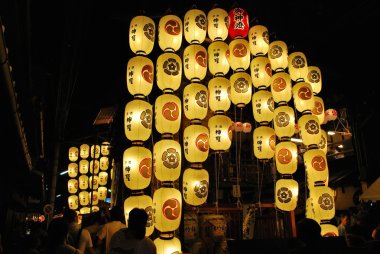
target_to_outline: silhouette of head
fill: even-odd
[[[149,217],[145,210],[140,208],[134,208],[129,212],[128,223],[128,228],[134,231],[135,231],[137,238],[142,238],[145,236],[146,230],[146,225]]]
[[[320,238],[321,236],[321,228],[319,224],[315,220],[307,218],[304,218],[297,223],[297,235],[299,239],[306,243],[311,242]]]

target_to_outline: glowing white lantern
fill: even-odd
[[[300,82],[295,85],[294,85],[292,89],[294,102],[295,107],[299,112],[310,111],[314,108],[315,104],[315,101],[311,86],[309,83],[305,82]]]
[[[235,39],[230,42],[229,46],[230,56],[230,64],[231,68],[235,71],[244,71],[248,69],[250,65],[250,59],[249,44],[247,40],[243,39]]]
[[[339,236],[338,228],[334,225],[330,224],[321,224],[321,236],[324,237],[335,237]]]
[[[249,42],[249,47],[250,51],[253,56],[265,55],[268,53],[269,45],[269,35],[268,30],[265,26],[261,25],[253,25],[249,30],[248,36]]]
[[[82,144],[80,147],[80,157],[83,159],[87,159],[89,157],[90,153],[90,146],[86,144]]]
[[[144,189],[148,187],[151,181],[152,171],[152,154],[150,150],[144,147],[134,146],[125,150],[123,154],[123,174],[124,182],[127,187],[132,190],[140,190]]]
[[[321,221],[321,219],[319,218],[317,218],[314,212],[314,208],[312,203],[312,199],[311,198],[307,198],[306,203],[305,201],[306,206],[305,211],[305,217],[311,219],[315,220],[319,225]]]
[[[268,57],[270,61],[272,70],[276,71],[284,71],[288,66],[288,48],[285,42],[284,41],[276,40],[278,41],[274,41],[269,44],[269,48]]]
[[[153,151],[153,160],[154,164],[153,165],[154,171],[156,178],[160,181],[174,181],[178,179],[180,175],[181,171],[181,146],[177,141],[169,139],[162,139],[154,144]]]
[[[109,158],[107,157],[101,157],[99,162],[99,166],[100,170],[107,170],[109,166]]]
[[[276,103],[284,102],[288,102],[291,100],[292,96],[292,83],[289,74],[285,72],[281,72],[277,73],[272,76],[271,89],[272,94],[273,98]]]
[[[126,76],[128,92],[135,96],[145,96],[149,95],[151,91],[153,86],[154,76],[154,66],[152,60],[146,57],[140,56],[136,56],[129,59],[127,66]]]
[[[322,128],[321,130],[321,140],[319,144],[318,143],[318,148],[324,152],[326,154],[327,154],[328,142],[328,136],[326,132]]]
[[[99,172],[99,161],[97,160],[92,160],[90,161],[89,170],[91,174],[98,174]]]
[[[175,134],[180,130],[182,112],[181,101],[176,95],[170,94],[164,94],[157,97],[154,105],[155,107],[155,126],[157,131],[161,134],[169,133],[171,134]]]
[[[292,211],[296,208],[298,199],[298,195],[299,189],[298,182],[292,179],[280,179],[276,181],[275,194],[275,202],[276,208],[277,208],[283,211]]]
[[[208,121],[208,125],[210,132],[209,142],[210,148],[216,151],[224,151],[229,149],[231,145],[232,139],[232,127],[233,123],[232,121],[228,116],[224,115],[215,115],[211,117],[210,117]]]
[[[100,209],[97,205],[93,205],[91,208],[91,211],[94,212],[98,212]]]
[[[130,196],[124,200],[124,211],[125,219],[127,227],[128,227],[128,223],[129,213],[132,209],[137,207],[138,208],[144,209],[148,215],[148,220],[146,226],[146,236],[150,236],[153,232],[154,231],[153,214],[153,201],[151,197],[147,195],[139,195],[135,196]]]
[[[315,186],[315,184],[324,185],[328,185],[329,173],[327,161],[325,153],[322,150],[318,149],[313,149],[306,151],[303,156],[307,177],[307,181],[308,183],[309,189]]]
[[[244,107],[251,101],[252,97],[252,83],[251,78],[249,74],[245,72],[239,72],[232,74],[230,77],[230,85],[231,83],[230,96],[231,102],[237,106],[238,107]]]
[[[229,53],[229,48],[228,44],[222,41],[216,41],[211,43],[208,47],[208,65],[210,73],[215,76],[227,75],[228,71],[229,73],[230,65],[229,60],[228,60],[230,52]]]
[[[163,232],[173,231],[178,229],[181,221],[182,205],[182,199],[180,191],[174,188],[162,187],[154,191],[153,198],[153,209],[154,213],[153,215],[155,228],[160,231]]]
[[[200,162],[204,162],[208,158],[209,150],[209,130],[207,127],[200,125],[190,125],[185,128],[183,135],[183,140],[184,152],[186,160],[192,163]]]
[[[276,139],[275,131],[272,128],[265,126],[260,126],[256,128],[255,127],[253,134],[253,140],[254,154],[257,159],[272,159],[275,153]]]
[[[252,97],[252,103],[253,115],[256,122],[263,123],[263,122],[268,123],[273,120],[274,114],[274,102],[272,97],[272,93],[266,90],[260,90],[256,92],[255,92]]]
[[[86,206],[88,205],[90,201],[89,192],[85,191],[81,191],[80,193],[79,191],[79,202],[81,206]]]
[[[295,115],[294,110],[292,107],[286,106],[280,106],[274,109],[274,126],[275,132],[279,139],[285,138],[291,138],[295,133]]]
[[[88,183],[89,179],[87,175],[81,175],[81,177],[80,175],[78,179],[79,181],[79,188],[82,190],[84,190],[88,188]]]
[[[153,114],[152,105],[146,101],[140,100],[133,100],[128,102],[125,108],[124,121],[124,126],[125,134],[128,139],[132,141],[146,141],[150,136],[152,132],[152,122]]]
[[[228,90],[230,86],[230,82],[227,78],[223,77],[215,77],[210,80],[208,84],[209,100],[209,108],[214,112],[222,111],[225,112],[229,110],[231,103],[231,102],[228,95]]]
[[[89,194],[90,196],[90,200],[92,205],[97,205],[99,200],[98,192],[97,191],[93,191]]]
[[[162,17],[161,17],[159,22],[158,31],[158,40],[159,46],[163,51],[170,52],[168,51],[173,52],[178,51],[180,47],[182,42],[183,30],[182,20],[177,16],[175,15],[166,15]]]
[[[107,194],[108,190],[107,187],[102,186],[98,188],[98,190],[99,200],[103,201],[107,198]]]
[[[76,163],[70,163],[68,166],[68,176],[72,178],[76,177],[78,174],[78,164]]]
[[[182,60],[177,54],[173,53],[163,53],[157,58],[156,67],[156,76],[157,86],[163,91],[169,90],[176,91],[180,86],[182,78]]]
[[[184,113],[187,119],[191,120],[196,119],[202,120],[207,116],[208,108],[208,91],[207,87],[199,83],[191,83],[184,88],[183,93],[183,107]]]
[[[80,214],[89,214],[91,212],[91,208],[89,207],[82,207],[80,210]]]
[[[319,123],[320,125],[324,123],[325,119],[325,113],[324,106],[324,102],[322,98],[318,96],[314,96],[315,105],[313,109],[312,110],[312,114],[318,117]]]
[[[322,88],[322,77],[321,72],[319,68],[315,66],[308,66],[308,74],[306,80],[311,85],[314,95],[319,94]]]
[[[106,185],[108,180],[108,173],[106,172],[100,172],[98,176],[99,184],[100,185]]]
[[[96,159],[100,157],[100,146],[98,145],[91,145],[90,150],[90,151],[91,158],[96,158]]]
[[[100,149],[101,155],[106,156],[110,154],[110,143],[105,141],[106,142],[102,142],[101,147]]]
[[[77,161],[78,159],[79,149],[76,147],[70,147],[69,150],[69,156],[68,156],[70,161],[73,162]]]
[[[201,10],[197,9],[190,9],[185,13],[184,20],[184,35],[187,42],[191,44],[196,43],[200,44],[201,43],[205,40],[206,36],[207,20],[205,12]]]
[[[95,175],[94,176],[90,176],[89,179],[89,185],[90,189],[94,190],[98,189],[99,185],[99,177]]]
[[[68,180],[68,192],[71,194],[75,194],[78,190],[78,180],[76,179],[72,179]]]
[[[311,189],[309,194],[313,208],[314,213],[316,218],[320,220],[329,220],[334,218],[335,214],[335,206],[334,195],[335,197],[334,191],[330,188],[326,186],[322,186]]]
[[[258,56],[258,57],[253,58],[250,65],[250,69],[252,81],[253,86],[257,88],[266,88],[271,86],[272,81],[271,76],[272,78],[272,71],[269,60],[267,57],[262,56]]]
[[[292,142],[288,141],[283,141],[285,142],[280,142],[276,144],[275,151],[276,167],[278,172],[281,174],[293,174],[295,173],[297,169],[298,159],[297,160],[298,152],[297,145]]]
[[[157,254],[161,254],[178,253],[182,253],[181,248],[181,243],[179,239],[175,237],[168,239],[164,239],[161,237],[154,239],[154,243],[155,245],[157,250]]]
[[[74,210],[78,209],[79,202],[78,197],[77,195],[70,195],[68,198],[68,203],[69,209]]]
[[[196,44],[191,44],[186,47],[183,54],[183,67],[185,76],[188,80],[195,81],[200,81],[204,79],[207,73],[207,52],[204,46]]]
[[[305,81],[307,77],[308,73],[308,66],[306,57],[304,53],[300,52],[292,52],[288,57],[288,71],[292,80],[296,82]]]
[[[136,54],[140,54],[147,55],[151,53],[153,49],[155,40],[155,24],[153,20],[149,17],[140,15],[133,18],[130,23],[129,34],[129,45],[131,50]]]
[[[303,115],[299,118],[298,123],[298,125],[300,129],[300,136],[302,139],[302,143],[308,147],[309,146],[314,145],[318,145],[321,139],[321,131],[320,125],[318,119],[315,115],[307,114],[308,115]]]
[[[209,38],[213,41],[223,41],[227,39],[228,33],[228,13],[224,9],[218,8],[214,8],[209,11],[207,15],[208,27],[207,31],[208,35]]]
[[[195,169],[189,168],[184,171],[183,177],[182,188],[183,199],[186,203],[193,206],[198,206],[204,204],[207,200],[209,189],[209,176],[208,172],[204,169]]]
[[[334,109],[330,109],[332,108],[328,109],[325,112],[325,117],[327,121],[333,121],[337,119],[338,114],[336,110]]]
[[[87,160],[83,160],[85,159],[79,161],[79,172],[82,174],[87,174],[89,170],[89,161]]]

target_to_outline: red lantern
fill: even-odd
[[[232,39],[239,38],[243,38],[247,37],[249,29],[249,20],[248,13],[247,11],[243,9],[238,7],[231,10],[228,15],[229,19],[229,30],[228,28],[229,35]]]

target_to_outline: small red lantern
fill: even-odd
[[[231,10],[228,15],[229,19],[229,30],[228,28],[229,35],[232,39],[239,38],[243,38],[247,37],[249,29],[249,20],[248,13],[247,11],[243,9],[238,7]]]

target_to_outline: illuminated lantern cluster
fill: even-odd
[[[100,145],[94,145],[82,144],[79,148],[74,146],[69,148],[69,156],[68,175],[70,179],[68,181],[68,190],[69,194],[68,201],[68,205],[70,209],[75,210],[82,214],[99,211],[99,202],[103,202],[107,199],[108,190],[107,183],[108,185],[110,147],[110,143],[105,141]]]

